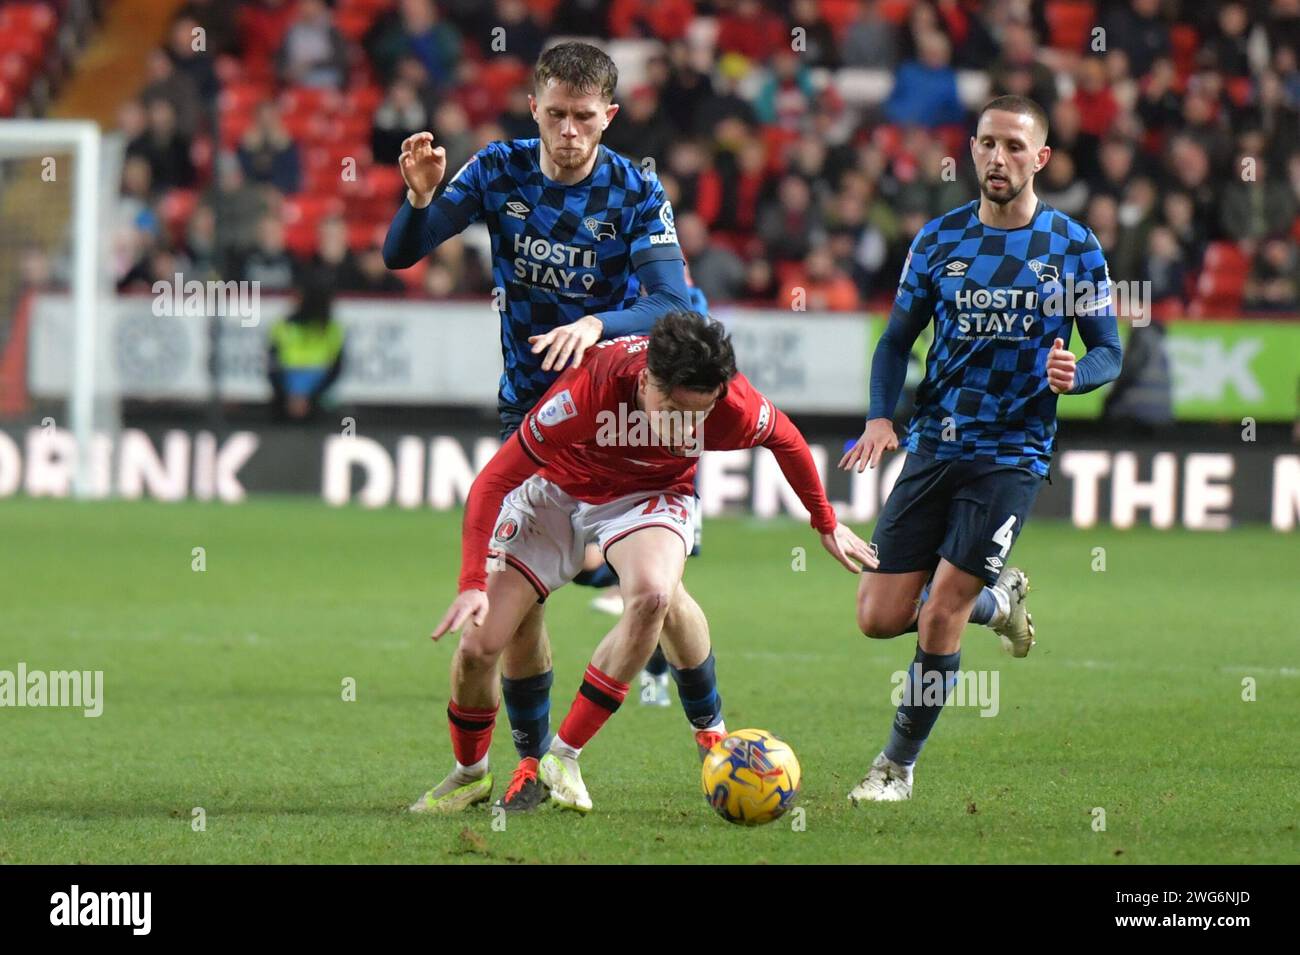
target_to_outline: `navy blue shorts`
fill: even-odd
[[[996,580],[1029,514],[1043,479],[1029,469],[983,461],[941,461],[909,453],[898,479],[886,501],[870,542],[880,559],[879,573],[903,573],[921,570],[933,571],[941,558],[990,584]]]

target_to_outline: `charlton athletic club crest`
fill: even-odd
[[[518,522],[513,518],[507,518],[498,525],[494,534],[494,540],[501,543],[508,542],[517,536],[519,528]]]

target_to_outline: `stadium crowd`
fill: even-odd
[[[264,291],[289,290],[317,277],[339,292],[447,297],[484,295],[492,285],[482,245],[471,234],[443,244],[426,263],[400,274],[385,270],[378,245],[403,192],[394,161],[404,136],[432,129],[454,170],[489,140],[537,135],[528,107],[530,68],[549,36],[603,36],[627,70],[605,144],[637,159],[652,158],[673,207],[694,281],[712,301],[786,307],[801,287],[809,310],[888,306],[911,238],[926,220],[976,196],[967,146],[973,107],[1002,91],[1033,95],[1050,112],[1052,159],[1037,183],[1041,198],[1092,226],[1107,254],[1113,278],[1151,281],[1157,317],[1296,313],[1300,296],[1300,67],[1300,0],[1206,3],[1172,0],[797,0],[793,2],[658,0],[441,0],[189,0],[176,15],[167,44],[149,57],[147,86],[120,110],[119,128],[128,140],[113,251],[121,290],[138,290],[180,271],[189,277],[260,280]]]

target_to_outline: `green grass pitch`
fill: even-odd
[[[459,514],[330,508],[310,500],[269,499],[238,506],[10,499],[0,505],[0,669],[102,669],[105,703],[97,720],[68,709],[0,708],[0,863],[605,862],[1155,863],[1294,862],[1300,857],[1300,686],[1297,539],[1259,528],[1213,533],[1089,530],[1031,521],[1013,556],[1031,575],[1039,645],[1027,660],[1011,660],[983,627],[966,631],[963,668],[999,670],[1000,713],[987,719],[974,708],[948,708],[918,765],[912,802],[853,809],[845,797],[885,739],[892,715],[890,674],[908,665],[916,638],[869,642],[854,628],[854,580],[821,551],[814,533],[794,521],[708,520],[704,556],[688,565],[687,581],[711,621],[728,724],[766,728],[790,740],[803,763],[802,813],[757,830],[729,826],[712,813],[700,793],[695,749],[681,712],[627,704],[584,752],[583,766],[596,808],[588,818],[552,810],[514,818],[499,832],[487,810],[445,818],[413,817],[405,808],[451,764],[444,715],[452,637],[435,646],[426,636],[453,595],[459,552]],[[557,663],[553,726],[563,717],[607,619],[586,607],[592,591],[566,587],[547,607]],[[500,794],[514,757],[502,712],[492,750]],[[807,571],[792,570],[794,547],[807,548]],[[191,569],[196,546],[205,550],[206,571]],[[356,681],[356,702],[341,699],[348,677]],[[1097,547],[1105,548],[1105,572],[1092,570]],[[1242,701],[1246,677],[1255,680],[1255,701]],[[191,825],[196,806],[206,813],[204,832]]]

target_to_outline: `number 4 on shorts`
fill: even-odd
[[[1013,528],[1017,519],[1015,515],[1011,515],[998,529],[992,536],[993,542],[1000,545],[1000,557],[1005,559],[1013,542]]]

